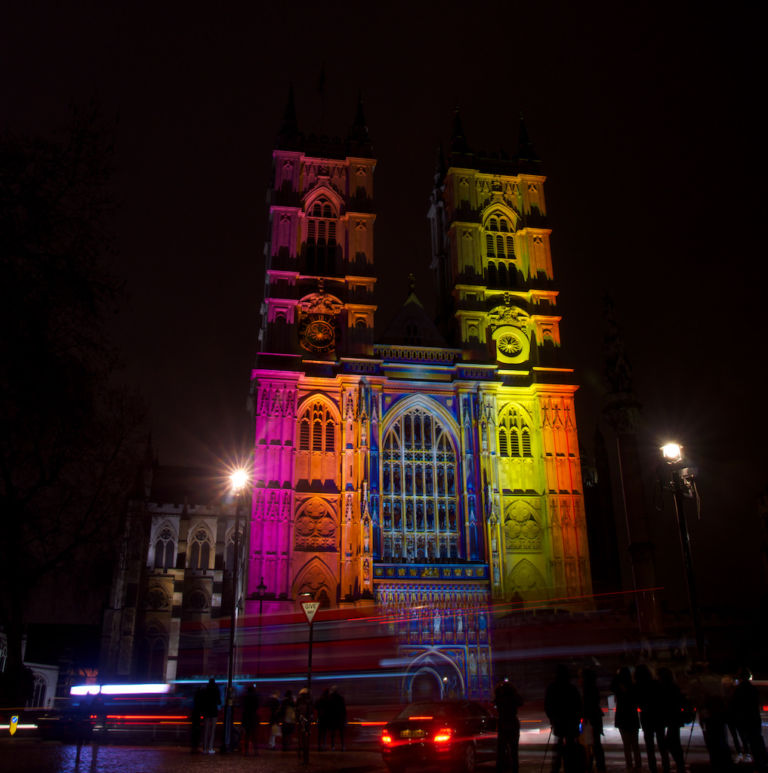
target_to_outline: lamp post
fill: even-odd
[[[258,599],[259,605],[258,633],[257,652],[256,680],[258,685],[260,674],[261,651],[262,635],[261,626],[262,628],[262,610],[264,595],[266,588],[263,576],[260,578],[260,582],[256,589],[257,593],[255,597]]]
[[[661,447],[663,462],[659,469],[659,475],[662,486],[671,491],[679,533],[686,578],[688,600],[691,611],[697,654],[700,659],[706,656],[702,632],[690,541],[684,509],[685,499],[698,498],[694,471],[683,457],[683,447],[676,443],[668,443]]]
[[[313,619],[319,605],[319,602],[314,601],[312,593],[307,592],[299,594],[301,605],[306,617],[309,627],[308,656],[307,687],[311,694],[312,659],[313,639]]]
[[[229,479],[231,490],[235,498],[235,520],[230,619],[228,654],[228,666],[224,726],[224,737],[222,747],[222,752],[227,752],[231,750],[234,694],[233,687],[235,648],[235,634],[237,623],[240,559],[240,528],[241,510],[249,479],[248,473],[241,468],[232,472]]]

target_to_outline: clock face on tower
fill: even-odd
[[[504,327],[495,329],[494,336],[496,346],[496,354],[499,362],[504,363],[516,364],[524,361],[528,358],[530,345],[528,339],[523,331],[516,327],[509,325],[505,325]]]
[[[302,343],[305,348],[311,351],[322,352],[328,351],[334,348],[335,342],[335,331],[333,325],[325,319],[315,319],[308,322],[304,330]]]
[[[500,336],[497,343],[498,348],[501,352],[508,357],[516,357],[523,349],[523,345],[518,336],[510,334]]]

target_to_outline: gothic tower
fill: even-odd
[[[300,134],[291,93],[273,156],[273,178],[269,196],[269,239],[265,248],[265,282],[258,356],[252,375],[252,393],[255,415],[254,495],[248,589],[252,594],[261,580],[277,599],[291,600],[308,591],[325,604],[336,604],[341,598],[371,594],[369,538],[367,555],[362,549],[361,498],[364,470],[361,406],[358,391],[360,359],[372,355],[374,314],[373,295],[373,175],[375,166],[361,103],[346,141]],[[362,575],[366,563],[368,580]]]
[[[522,118],[517,159],[500,154],[490,157],[471,153],[457,110],[448,162],[439,161],[429,215],[433,242],[432,261],[442,316],[440,321],[444,334],[460,349],[462,360],[478,363],[489,377],[474,385],[479,406],[480,444],[475,462],[482,482],[493,598],[523,600],[589,595],[591,584],[574,403],[573,371],[559,363],[560,332],[544,195],[544,179]]]

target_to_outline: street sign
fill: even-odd
[[[314,601],[306,601],[301,604],[302,607],[307,619],[307,622],[311,624],[315,614],[320,605],[320,602]]]

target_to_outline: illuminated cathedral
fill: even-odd
[[[408,696],[431,692],[487,696],[493,682],[493,609],[500,604],[525,606],[590,595],[591,581],[571,369],[560,363],[560,328],[542,174],[522,123],[517,157],[473,154],[456,114],[450,146],[437,167],[428,215],[438,317],[430,320],[413,287],[397,315],[383,324],[376,316],[374,157],[361,103],[345,142],[300,133],[291,95],[273,154],[261,329],[251,388],[255,436],[253,505],[249,531],[247,614],[257,615],[259,588],[268,590],[271,610],[295,608],[296,600],[308,593],[325,608],[372,607],[387,620],[408,670],[403,685]]]

